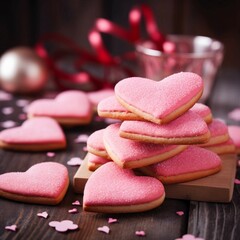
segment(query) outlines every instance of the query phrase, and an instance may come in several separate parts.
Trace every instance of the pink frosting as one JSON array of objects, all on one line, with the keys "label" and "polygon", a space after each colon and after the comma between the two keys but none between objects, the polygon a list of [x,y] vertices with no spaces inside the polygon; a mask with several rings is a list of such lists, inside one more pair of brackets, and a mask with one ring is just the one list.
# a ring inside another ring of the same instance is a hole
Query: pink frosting
[{"label": "pink frosting", "polygon": [[141,159],[159,155],[170,151],[176,148],[178,146],[174,145],[166,145],[147,143],[135,141],[123,138],[119,136],[119,131],[120,125],[121,124],[117,123],[111,125],[107,127],[104,133],[104,142],[106,142],[109,146],[111,150],[114,154],[118,156],[119,160],[123,162],[127,162],[139,160]]},{"label": "pink frosting", "polygon": [[0,189],[6,192],[28,196],[40,197],[55,198],[59,196],[65,188],[68,183],[68,173],[67,168],[63,165],[58,163],[52,162],[45,162],[34,165],[25,172],[13,172],[7,173],[0,175]]},{"label": "pink frosting", "polygon": [[125,121],[121,124],[120,131],[139,134],[148,136],[157,137],[163,137],[167,138],[178,137],[190,137],[197,136],[205,134],[209,131],[207,125],[201,117],[197,114],[189,110],[181,116],[174,120],[166,124],[161,125],[150,122],[144,121]]},{"label": "pink frosting", "polygon": [[172,112],[176,110],[187,103],[203,89],[203,82],[201,77],[196,74],[188,72],[183,72],[174,74],[158,82],[149,79],[137,77],[127,78],[117,83],[115,87],[115,94],[125,101],[125,102],[134,107],[152,115],[156,118],[160,119],[165,117]]},{"label": "pink frosting", "polygon": [[103,141],[103,134],[105,129],[102,129],[98,130],[94,132],[88,137],[87,142],[87,146],[89,146],[93,148],[101,151],[105,150],[105,147]]},{"label": "pink frosting", "polygon": [[136,176],[132,170],[126,169],[122,169],[112,162],[110,162],[103,165],[94,172],[90,177],[85,186],[84,193],[83,201],[84,205],[92,206],[96,205],[105,206],[125,206],[137,204],[142,204],[147,203],[153,201],[162,197],[164,193],[164,188],[161,182],[155,178],[142,176]]},{"label": "pink frosting", "polygon": [[98,156],[94,155],[95,154],[88,153],[88,157],[87,158],[89,162],[97,164],[104,164],[112,160],[108,159]]},{"label": "pink frosting", "polygon": [[211,135],[211,137],[215,137],[220,136],[227,134],[228,134],[228,128],[226,124],[222,121],[217,119],[213,119],[213,121],[208,125]]},{"label": "pink frosting", "polygon": [[31,144],[36,143],[60,143],[65,142],[65,136],[61,128],[57,122],[54,119],[46,117],[37,117],[35,118],[29,119],[24,122],[21,127],[15,127],[10,129],[6,129],[1,132],[0,133],[0,140],[7,143],[18,144],[27,144],[27,143]]},{"label": "pink frosting", "polygon": [[103,99],[98,105],[98,110],[102,112],[124,112],[129,113],[129,111],[120,104],[117,100],[115,96],[110,96],[110,97]]},{"label": "pink frosting", "polygon": [[228,127],[228,131],[230,136],[233,141],[235,146],[238,147],[240,147],[240,126],[231,125],[229,126]]},{"label": "pink frosting", "polygon": [[63,117],[72,117],[79,118],[83,117],[84,118],[89,116],[92,112],[92,106],[85,92],[74,90],[70,90],[61,93],[57,95],[58,96],[54,99],[42,99],[36,100],[31,103],[27,109],[28,114],[31,114],[37,116],[42,116]]},{"label": "pink frosting", "polygon": [[200,103],[197,103],[190,109],[194,112],[201,116],[203,119],[210,114],[211,114],[211,111],[209,107],[204,104]]},{"label": "pink frosting", "polygon": [[87,93],[89,99],[92,104],[96,107],[99,103],[101,101],[106,98],[110,96],[113,96],[114,94],[114,90],[112,89],[104,89],[100,90]]},{"label": "pink frosting", "polygon": [[188,148],[179,154],[165,161],[149,166],[149,170],[150,168],[156,175],[169,177],[167,176],[174,176],[189,173],[212,169],[216,168],[221,165],[221,160],[219,156],[213,152],[196,146],[189,146]]}]

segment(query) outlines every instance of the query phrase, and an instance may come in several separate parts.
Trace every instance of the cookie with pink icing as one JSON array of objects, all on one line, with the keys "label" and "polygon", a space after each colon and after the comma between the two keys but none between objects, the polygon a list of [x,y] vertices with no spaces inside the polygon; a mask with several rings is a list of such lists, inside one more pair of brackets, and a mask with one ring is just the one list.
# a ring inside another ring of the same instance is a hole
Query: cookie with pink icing
[{"label": "cookie with pink icing", "polygon": [[149,121],[159,124],[167,123],[177,118],[193,106],[201,96],[203,91],[203,80],[199,75],[189,72],[180,72],[172,75],[157,82],[149,79],[137,77],[127,78],[117,83],[115,87],[115,94],[118,100],[125,108],[139,116]]},{"label": "cookie with pink icing", "polygon": [[104,130],[106,129],[101,129],[94,132],[88,137],[87,142],[87,148],[88,152],[89,152],[100,157],[105,158],[110,158],[105,148],[105,146],[103,142],[103,138]]},{"label": "cookie with pink icing", "polygon": [[59,163],[51,162],[46,162],[42,163],[36,164],[31,167],[25,172],[13,172],[5,173],[0,175],[0,196],[8,199],[23,202],[54,205],[59,203],[63,198],[68,188],[69,182],[69,178],[67,168],[63,165]]},{"label": "cookie with pink icing", "polygon": [[57,121],[62,125],[67,126],[72,126],[86,124],[90,123],[92,118],[93,111],[93,107],[86,93],[76,90],[68,90],[70,91],[65,91],[57,95],[55,99],[39,99],[34,101],[29,105],[27,109],[27,113],[29,118],[41,116],[45,116],[53,118]]},{"label": "cookie with pink icing", "polygon": [[90,171],[94,171],[101,166],[106,163],[112,161],[112,160],[95,155],[89,152],[87,155],[87,162],[88,168]]},{"label": "cookie with pink icing", "polygon": [[181,116],[174,120],[166,124],[162,124],[162,125],[150,122],[144,121],[125,121],[121,124],[120,129],[120,136],[126,138],[139,141],[149,142],[157,144],[191,144],[204,143],[208,141],[210,137],[210,132],[207,125],[203,119],[197,114],[189,110]]},{"label": "cookie with pink icing", "polygon": [[166,184],[170,184],[184,182],[193,180],[205,177],[216,173],[221,170],[221,160],[219,156],[213,152],[203,148],[195,146],[189,146],[186,150],[175,156],[163,162],[142,168],[141,167],[141,171],[148,175],[153,176],[159,179],[162,183]]},{"label": "cookie with pink icing", "polygon": [[99,102],[106,98],[110,96],[113,96],[114,94],[114,90],[109,88],[110,89],[103,89],[87,93],[87,95],[94,108],[96,109],[98,104],[99,104]]},{"label": "cookie with pink icing", "polygon": [[123,138],[119,136],[120,123],[109,125],[106,129],[105,128],[103,139],[105,147],[109,155],[113,161],[123,168],[137,168],[141,167],[162,161],[163,161],[179,153],[184,150],[188,146],[184,145],[165,145],[149,143],[131,140]]},{"label": "cookie with pink icing", "polygon": [[90,177],[85,186],[83,198],[83,207],[84,211],[110,213],[117,213],[140,212],[149,210],[160,206],[164,200],[165,196],[164,188],[161,182],[154,178],[146,176],[136,176],[132,170],[119,168],[114,162],[109,162],[98,168]]},{"label": "cookie with pink icing", "polygon": [[234,125],[229,125],[228,127],[228,131],[231,139],[232,139],[236,149],[236,153],[239,154],[240,154],[240,126]]},{"label": "cookie with pink icing", "polygon": [[223,143],[218,144],[204,147],[204,148],[214,152],[219,155],[228,154],[234,154],[236,153],[236,149],[233,141],[230,137],[230,139]]},{"label": "cookie with pink icing", "polygon": [[212,117],[213,119],[211,109],[206,105],[202,103],[197,103],[190,109],[194,112],[201,116],[207,124],[211,123],[212,121]]},{"label": "cookie with pink icing", "polygon": [[5,149],[9,149],[23,151],[41,151],[62,149],[66,147],[66,139],[64,134],[61,128],[57,122],[53,119],[48,117],[38,117],[26,120],[21,126],[15,127],[8,129],[6,129],[0,132],[0,147]]},{"label": "cookie with pink icing", "polygon": [[111,96],[107,98],[106,98],[99,102],[97,109],[98,114],[100,117],[117,119],[122,120],[142,120],[144,119],[134,113],[131,112],[121,105],[117,100],[115,96]]},{"label": "cookie with pink icing", "polygon": [[226,124],[222,121],[217,119],[213,119],[211,123],[207,125],[210,131],[211,136],[208,142],[205,143],[198,146],[205,147],[206,147],[214,145],[223,143],[229,140],[228,128]]}]

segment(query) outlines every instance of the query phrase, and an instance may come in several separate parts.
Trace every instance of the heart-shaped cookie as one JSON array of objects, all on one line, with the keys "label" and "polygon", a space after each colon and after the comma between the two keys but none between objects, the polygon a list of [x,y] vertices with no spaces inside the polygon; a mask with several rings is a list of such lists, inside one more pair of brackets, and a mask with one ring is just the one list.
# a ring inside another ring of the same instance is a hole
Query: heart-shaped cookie
[{"label": "heart-shaped cookie", "polygon": [[32,119],[26,120],[21,126],[3,130],[0,134],[0,147],[7,149],[19,150],[24,151],[41,151],[57,149],[61,149],[66,147],[66,141],[65,136],[60,126],[54,119],[46,117],[37,117]]},{"label": "heart-shaped cookie", "polygon": [[43,116],[52,117],[62,125],[72,126],[75,125],[87,124],[91,121],[93,110],[92,105],[86,93],[80,91],[74,90],[71,90],[60,93],[55,99],[41,99],[33,101],[28,107],[27,110],[28,116],[29,118],[39,116]]},{"label": "heart-shaped cookie", "polygon": [[210,132],[206,123],[199,115],[195,113],[191,110],[190,110],[185,113],[176,119],[166,124],[162,125],[146,121],[125,121],[121,124],[120,129],[120,136],[130,139],[140,141],[153,143],[158,144],[190,144],[203,143],[207,142],[210,138]]},{"label": "heart-shaped cookie", "polygon": [[25,172],[13,172],[7,173],[0,175],[0,196],[9,199],[17,201],[33,203],[54,205],[59,203],[64,197],[68,187],[69,183],[68,171],[65,166],[59,163],[51,162],[45,162],[34,165]]},{"label": "heart-shaped cookie", "polygon": [[157,178],[165,184],[169,184],[189,181],[208,176],[218,172],[221,170],[221,160],[219,156],[215,153],[203,148],[195,146],[189,146],[188,148],[179,154],[165,161],[142,168],[141,167],[141,171],[148,175],[153,176]]},{"label": "heart-shaped cookie", "polygon": [[113,162],[109,162],[98,168],[90,177],[85,185],[83,201],[83,207],[85,211],[113,213],[136,212],[146,211],[159,206],[163,201],[165,197],[165,193],[164,188],[161,182],[155,178],[143,176],[136,176],[132,170],[128,169],[123,169],[119,167]]},{"label": "heart-shaped cookie", "polygon": [[116,123],[109,126],[105,129],[103,138],[104,144],[109,155],[113,161],[123,168],[137,168],[141,167],[162,161],[163,161],[179,153],[184,150],[188,146],[184,145],[166,145],[156,144],[144,142],[130,140],[119,136],[120,123]]},{"label": "heart-shaped cookie", "polygon": [[115,87],[115,93],[118,100],[125,108],[147,120],[160,124],[169,122],[181,115],[194,105],[201,96],[203,91],[203,81],[201,77],[195,73],[185,72],[180,72],[172,75],[158,82],[149,79],[137,77],[127,78],[117,83]]}]

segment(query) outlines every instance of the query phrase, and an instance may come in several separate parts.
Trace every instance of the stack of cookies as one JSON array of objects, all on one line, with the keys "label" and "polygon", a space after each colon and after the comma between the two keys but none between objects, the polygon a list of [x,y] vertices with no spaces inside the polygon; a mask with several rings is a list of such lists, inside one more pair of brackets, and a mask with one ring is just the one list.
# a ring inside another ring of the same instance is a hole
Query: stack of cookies
[{"label": "stack of cookies", "polygon": [[[145,211],[158,206],[163,202],[165,194],[163,184],[170,184],[188,181],[211,175],[221,170],[221,160],[218,154],[234,152],[234,146],[229,138],[227,126],[222,121],[212,118],[211,110],[206,105],[197,103],[203,92],[203,80],[196,74],[188,72],[181,72],[170,76],[158,82],[143,78],[136,77],[124,79],[115,86],[115,95],[102,100],[98,105],[98,113],[100,117],[113,118],[120,121],[93,133],[89,138],[87,143],[88,151],[88,166],[90,170],[95,171],[88,180],[84,192],[84,207],[85,211],[109,212],[132,212]],[[134,174],[134,170],[138,170],[138,176]]]}]

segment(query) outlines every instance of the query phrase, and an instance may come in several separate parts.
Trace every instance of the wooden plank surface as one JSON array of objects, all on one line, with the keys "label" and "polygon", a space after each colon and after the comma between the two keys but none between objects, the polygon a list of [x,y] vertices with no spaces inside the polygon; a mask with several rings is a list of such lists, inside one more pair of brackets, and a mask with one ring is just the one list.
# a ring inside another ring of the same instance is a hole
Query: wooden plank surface
[{"label": "wooden plank surface", "polygon": [[[222,170],[218,173],[207,177],[192,181],[183,183],[169,185],[165,185],[166,197],[168,198],[188,200],[204,201],[213,202],[230,202],[232,198],[233,188],[236,171],[236,155],[232,154],[233,155],[224,155],[221,157],[222,161]],[[87,155],[83,163],[79,168],[74,177],[74,190],[78,193],[83,193],[84,187],[89,177],[91,176],[92,172],[88,170],[87,165]]]}]

